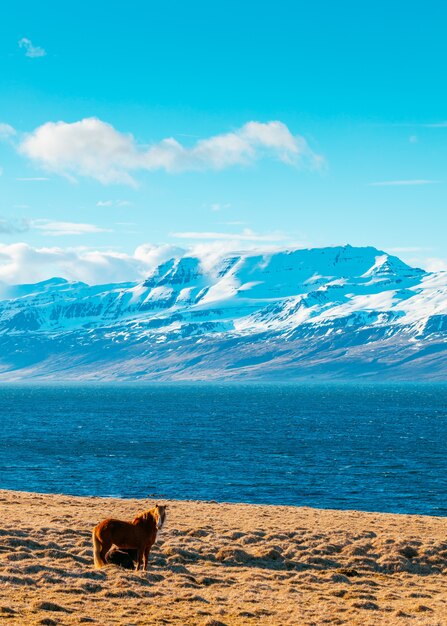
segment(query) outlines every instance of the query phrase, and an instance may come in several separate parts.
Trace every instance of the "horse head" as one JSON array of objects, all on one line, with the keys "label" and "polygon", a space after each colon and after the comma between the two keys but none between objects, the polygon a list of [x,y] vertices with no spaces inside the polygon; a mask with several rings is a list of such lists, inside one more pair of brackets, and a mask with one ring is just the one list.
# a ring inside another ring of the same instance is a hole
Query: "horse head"
[{"label": "horse head", "polygon": [[166,505],[162,505],[156,504],[154,511],[155,511],[154,517],[156,524],[157,530],[161,529],[164,523],[166,515]]}]

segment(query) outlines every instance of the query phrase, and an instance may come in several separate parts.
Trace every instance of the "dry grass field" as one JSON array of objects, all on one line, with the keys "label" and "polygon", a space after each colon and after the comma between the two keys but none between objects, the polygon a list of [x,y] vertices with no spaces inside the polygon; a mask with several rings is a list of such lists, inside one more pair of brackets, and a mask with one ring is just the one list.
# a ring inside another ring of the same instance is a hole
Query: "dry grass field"
[{"label": "dry grass field", "polygon": [[0,619],[6,626],[96,624],[100,626],[161,624],[212,626],[290,625],[305,626],[326,624],[443,626],[447,625],[447,519],[299,508],[178,501],[168,502],[167,521],[150,556],[149,572],[130,572],[111,565],[97,571],[92,566],[91,528],[100,520],[110,516],[129,519],[155,504],[151,499],[143,501],[76,497],[0,491]]}]

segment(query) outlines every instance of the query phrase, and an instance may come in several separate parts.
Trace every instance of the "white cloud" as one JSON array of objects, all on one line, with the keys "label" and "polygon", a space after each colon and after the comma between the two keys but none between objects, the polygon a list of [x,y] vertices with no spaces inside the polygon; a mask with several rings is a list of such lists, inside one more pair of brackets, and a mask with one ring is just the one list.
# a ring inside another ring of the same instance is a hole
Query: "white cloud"
[{"label": "white cloud", "polygon": [[34,46],[30,39],[23,37],[18,42],[19,47],[25,50],[25,54],[27,57],[34,58],[42,57],[46,55],[46,51],[42,47]]},{"label": "white cloud", "polygon": [[96,206],[101,207],[106,207],[115,206],[113,205],[120,207],[131,206],[132,204],[133,203],[127,200],[99,200],[96,204]]},{"label": "white cloud", "polygon": [[25,219],[16,219],[2,218],[0,215],[0,234],[16,234],[25,232],[29,230],[30,226],[29,221]]},{"label": "white cloud", "polygon": [[420,123],[410,122],[404,122],[392,124],[394,126],[402,127],[421,128],[447,128],[447,121],[442,120],[437,122],[424,122]]},{"label": "white cloud", "polygon": [[232,204],[228,203],[212,203],[210,206],[211,210],[214,212],[218,212],[224,209],[230,208]]},{"label": "white cloud", "polygon": [[421,264],[426,270],[430,272],[447,271],[447,260],[444,258],[428,258],[421,261]]},{"label": "white cloud", "polygon": [[38,182],[47,181],[50,179],[46,177],[20,177],[15,179],[18,181],[27,182]]},{"label": "white cloud", "polygon": [[441,181],[422,179],[411,179],[409,180],[401,180],[387,181],[375,182],[369,183],[369,186],[374,186],[378,187],[385,186],[405,186],[418,185],[422,185],[435,184]]},{"label": "white cloud", "polygon": [[154,268],[166,261],[174,257],[181,257],[186,254],[186,250],[178,246],[170,244],[163,244],[157,245],[146,243],[137,247],[134,253],[134,258],[142,263],[147,268]]},{"label": "white cloud", "polygon": [[429,272],[447,271],[447,260],[446,258],[430,256],[436,251],[433,247],[412,246],[402,247],[387,248],[387,252],[396,254],[406,263],[412,267],[416,267],[421,268]]},{"label": "white cloud", "polygon": [[188,240],[200,240],[251,241],[255,241],[260,242],[264,241],[268,242],[279,241],[284,241],[287,237],[282,233],[277,232],[265,234],[259,234],[249,229],[245,229],[239,233],[211,232],[190,231],[184,232],[176,232],[170,233],[171,237]]},{"label": "white cloud", "polygon": [[34,230],[41,231],[44,235],[49,236],[81,235],[94,234],[102,232],[111,232],[110,229],[105,229],[93,224],[48,220],[50,219],[28,219],[24,218],[18,219],[5,218],[0,216],[0,234],[16,234],[26,232],[30,230]]},{"label": "white cloud", "polygon": [[431,248],[416,246],[397,246],[399,247],[387,248],[387,252],[389,252],[395,254],[417,253],[421,252],[425,252],[431,250]]},{"label": "white cloud", "polygon": [[114,251],[101,251],[81,247],[77,248],[46,247],[36,248],[22,242],[11,244],[0,244],[0,280],[10,284],[31,283],[49,279],[56,276],[61,276],[70,280],[78,280],[92,284],[103,284],[113,282],[138,281],[144,279],[156,266],[174,256],[182,256],[187,251],[176,246],[165,245],[157,246],[146,244],[137,248],[133,254],[127,254]]},{"label": "white cloud", "polygon": [[[70,249],[64,249],[56,247],[34,248],[25,243],[16,243],[10,245],[0,244],[0,280],[11,284],[36,282],[56,276],[61,276],[74,280],[84,280],[93,283],[128,280],[131,273],[127,257],[114,253],[101,253],[94,251]],[[133,271],[134,277],[138,274]]]},{"label": "white cloud", "polygon": [[0,123],[0,140],[6,140],[11,138],[16,135],[16,131],[13,127],[8,124],[4,123]]},{"label": "white cloud", "polygon": [[447,126],[447,121],[443,121],[439,122],[431,123],[420,124],[420,126],[427,128],[446,128]]},{"label": "white cloud", "polygon": [[68,222],[62,221],[54,221],[46,219],[38,219],[30,221],[30,226],[34,229],[41,231],[46,235],[51,236],[79,235],[83,235],[104,232],[110,232],[110,230],[99,227],[93,224]]},{"label": "white cloud", "polygon": [[26,136],[19,146],[19,151],[47,170],[70,177],[77,175],[91,177],[105,184],[112,183],[136,184],[132,174],[139,170],[164,170],[170,173],[210,169],[218,170],[237,165],[247,165],[263,157],[270,156],[290,165],[304,165],[312,169],[321,168],[325,159],[312,151],[303,137],[292,135],[286,125],[278,121],[263,123],[253,121],[232,132],[200,140],[189,148],[171,137],[149,147],[137,144],[132,135],[119,132],[113,126],[95,118],[86,118],[75,123],[57,122],[47,122]]}]

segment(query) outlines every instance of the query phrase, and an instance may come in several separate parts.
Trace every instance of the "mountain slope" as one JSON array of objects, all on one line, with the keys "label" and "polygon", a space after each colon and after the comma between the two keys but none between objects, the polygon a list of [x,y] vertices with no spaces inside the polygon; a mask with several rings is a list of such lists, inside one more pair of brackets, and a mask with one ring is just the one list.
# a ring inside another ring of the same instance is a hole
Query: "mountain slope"
[{"label": "mountain slope", "polygon": [[4,287],[0,294],[0,379],[150,379],[157,380],[326,377],[335,378],[370,377],[443,379],[447,372],[447,273],[427,273],[372,247],[358,248],[347,246],[265,254],[232,254],[210,267],[194,256],[172,259],[159,266],[143,282],[92,286],[57,278],[34,285]]}]

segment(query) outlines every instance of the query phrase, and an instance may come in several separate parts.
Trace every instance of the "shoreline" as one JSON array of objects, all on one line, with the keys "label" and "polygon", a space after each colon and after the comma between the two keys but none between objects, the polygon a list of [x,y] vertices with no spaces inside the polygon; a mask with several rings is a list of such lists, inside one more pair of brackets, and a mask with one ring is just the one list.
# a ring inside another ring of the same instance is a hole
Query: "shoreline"
[{"label": "shoreline", "polygon": [[0,488],[0,498],[3,493],[16,494],[23,494],[29,496],[48,496],[63,497],[84,500],[97,500],[127,502],[168,502],[172,504],[194,504],[232,506],[263,507],[269,508],[274,507],[279,508],[303,510],[310,510],[318,512],[326,512],[354,514],[396,516],[403,517],[407,516],[412,518],[417,517],[432,519],[444,520],[446,524],[446,536],[447,534],[447,515],[433,515],[426,513],[417,513],[373,510],[369,510],[350,508],[338,508],[280,503],[250,502],[245,501],[215,500],[190,499],[186,498],[179,499],[166,497],[162,494],[150,494],[146,497],[140,497],[117,495],[81,495],[62,492],[32,491],[17,489]]},{"label": "shoreline", "polygon": [[447,521],[444,517],[319,509],[304,507],[207,502],[159,499],[168,505],[166,523],[150,555],[148,572],[130,572],[111,565],[98,571],[93,568],[91,533],[93,526],[106,517],[129,519],[154,505],[155,499],[124,499],[0,490],[0,616],[14,626],[92,623],[99,626],[161,624],[228,626],[296,624],[318,626],[322,623],[376,625],[412,624],[431,626],[447,623]]}]

